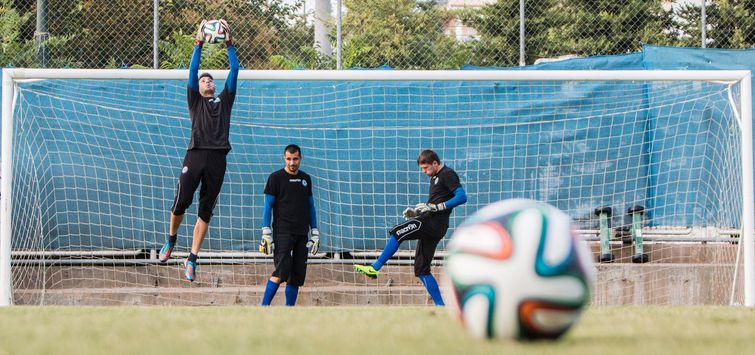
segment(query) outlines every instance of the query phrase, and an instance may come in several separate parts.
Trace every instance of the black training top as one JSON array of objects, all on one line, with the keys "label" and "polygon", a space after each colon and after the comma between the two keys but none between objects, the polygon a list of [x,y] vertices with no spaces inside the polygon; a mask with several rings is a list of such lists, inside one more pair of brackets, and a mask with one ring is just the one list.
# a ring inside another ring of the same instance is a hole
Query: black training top
[{"label": "black training top", "polygon": [[[454,170],[447,166],[443,166],[439,172],[434,176],[430,178],[430,183],[428,203],[438,204],[449,200],[454,197],[453,191],[461,185],[459,178]],[[444,217],[447,224],[452,209],[448,209],[432,214],[435,216]]]},{"label": "black training top", "polygon": [[200,149],[210,149],[231,150],[229,139],[230,119],[232,106],[235,99],[235,92],[230,92],[225,87],[218,97],[210,98],[206,98],[200,95],[198,91],[187,88],[187,98],[190,116],[192,124],[191,133],[191,139],[187,150]]},{"label": "black training top", "polygon": [[290,175],[283,168],[271,174],[268,178],[264,191],[264,193],[275,197],[275,202],[273,206],[273,231],[277,233],[305,234],[309,233],[310,219],[309,199],[312,195],[312,188],[311,177],[306,173],[300,170],[294,175]]}]

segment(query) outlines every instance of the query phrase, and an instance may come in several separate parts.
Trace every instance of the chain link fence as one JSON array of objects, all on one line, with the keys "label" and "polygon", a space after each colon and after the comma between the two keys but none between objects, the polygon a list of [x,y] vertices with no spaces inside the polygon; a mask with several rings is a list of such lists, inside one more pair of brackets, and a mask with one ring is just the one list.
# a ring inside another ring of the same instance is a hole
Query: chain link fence
[{"label": "chain link fence", "polygon": [[[753,48],[755,44],[755,1],[749,0],[433,0],[229,0],[222,1],[183,0],[0,0],[0,18],[2,22],[2,46],[0,65],[17,67],[128,68],[180,68],[188,66],[195,30],[202,19],[225,18],[231,24],[242,67],[258,69],[341,69],[387,66],[398,69],[450,69],[465,66],[512,66],[535,63],[538,59],[568,56],[608,55],[639,51],[643,43],[676,46],[726,48]],[[224,50],[218,45],[208,46],[202,63],[208,67],[227,67]]]}]

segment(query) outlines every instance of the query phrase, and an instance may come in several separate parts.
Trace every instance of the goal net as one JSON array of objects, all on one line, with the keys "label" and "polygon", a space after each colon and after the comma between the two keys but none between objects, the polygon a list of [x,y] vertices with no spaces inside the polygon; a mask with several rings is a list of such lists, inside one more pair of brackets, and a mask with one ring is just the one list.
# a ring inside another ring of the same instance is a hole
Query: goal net
[{"label": "goal net", "polygon": [[[168,217],[190,132],[186,98],[186,71],[4,69],[3,73],[2,216],[0,239],[0,304],[258,304],[273,267],[273,258],[258,253],[265,181],[270,173],[283,167],[282,149],[291,142],[302,147],[302,170],[311,174],[321,236],[321,253],[310,258],[306,283],[301,289],[300,305],[375,304],[433,304],[412,269],[414,243],[404,243],[375,281],[353,272],[353,264],[371,264],[385,244],[389,228],[400,222],[402,209],[427,200],[428,178],[417,169],[416,158],[421,149],[432,149],[458,173],[469,199],[453,211],[449,232],[438,247],[433,273],[442,272],[444,246],[458,224],[480,207],[506,198],[528,198],[545,201],[565,211],[574,219],[577,231],[592,248],[599,273],[592,301],[599,304],[753,304],[751,91],[748,71],[631,72],[613,71],[567,72],[541,71],[299,71],[289,72],[241,71],[233,113],[227,175],[202,249],[195,283],[183,280],[182,263],[189,251],[198,198],[187,211],[173,259],[161,265],[156,254],[168,235]],[[227,72],[216,71],[218,88]]]}]

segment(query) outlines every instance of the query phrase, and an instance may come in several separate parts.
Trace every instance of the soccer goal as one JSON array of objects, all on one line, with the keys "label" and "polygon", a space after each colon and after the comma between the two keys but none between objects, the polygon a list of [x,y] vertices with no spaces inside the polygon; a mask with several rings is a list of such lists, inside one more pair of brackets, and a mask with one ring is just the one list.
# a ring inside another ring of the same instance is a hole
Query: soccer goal
[{"label": "soccer goal", "polygon": [[[2,184],[0,208],[0,304],[258,304],[273,265],[272,258],[258,253],[264,186],[268,174],[283,167],[282,149],[291,142],[303,147],[302,169],[311,175],[322,237],[321,254],[311,257],[306,281],[300,296],[300,304],[432,304],[412,270],[413,243],[405,243],[375,281],[352,272],[352,264],[367,264],[376,258],[404,208],[426,200],[429,182],[415,164],[420,149],[433,149],[458,173],[470,200],[453,211],[449,232],[438,248],[434,273],[442,272],[444,245],[463,218],[489,203],[508,198],[529,198],[547,202],[568,213],[574,219],[576,231],[591,246],[599,273],[592,301],[597,304],[755,304],[755,248],[753,241],[752,91],[750,71],[241,71],[233,113],[228,171],[202,251],[195,283],[184,281],[180,264],[188,251],[198,201],[187,211],[174,257],[166,264],[158,263],[157,252],[167,236],[169,210],[190,132],[186,100],[186,70],[147,70],[3,69],[2,95]],[[220,88],[227,71],[212,71]]]}]

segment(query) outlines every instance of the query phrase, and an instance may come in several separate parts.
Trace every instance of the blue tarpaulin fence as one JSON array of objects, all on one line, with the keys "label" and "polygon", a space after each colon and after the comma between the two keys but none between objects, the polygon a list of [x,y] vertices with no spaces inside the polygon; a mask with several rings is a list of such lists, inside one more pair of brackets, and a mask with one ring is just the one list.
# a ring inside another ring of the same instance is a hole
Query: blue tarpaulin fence
[{"label": "blue tarpaulin fence", "polygon": [[[711,130],[710,124],[728,105],[724,99],[698,107],[670,108],[668,112],[646,109],[657,101],[647,83],[594,82],[581,84],[577,92],[561,86],[516,83],[442,82],[347,83],[241,82],[237,91],[264,94],[238,97],[234,110],[228,171],[206,244],[210,250],[255,250],[262,216],[262,193],[267,174],[282,167],[281,150],[286,144],[297,143],[304,149],[304,170],[313,176],[324,251],[378,249],[383,246],[388,228],[399,221],[401,209],[425,200],[428,181],[416,168],[415,157],[421,148],[434,148],[445,162],[459,173],[470,201],[453,213],[452,226],[485,204],[506,198],[521,197],[545,200],[568,212],[583,227],[596,227],[592,210],[605,204],[620,212],[635,204],[647,206],[649,225],[698,226],[739,223],[737,214],[721,216],[721,186],[696,184],[727,173],[715,164],[729,147],[713,141],[699,144],[700,136]],[[165,238],[168,214],[189,131],[182,85],[151,82],[152,91],[134,92],[137,82],[88,82],[87,88],[97,88],[91,99],[68,81],[25,82],[17,107],[14,179],[25,184],[15,184],[16,213],[37,216],[44,246],[55,249],[157,248]],[[574,59],[516,68],[464,68],[469,69],[544,70],[751,69],[755,66],[755,50],[692,49],[646,46],[642,53]],[[192,226],[196,204],[191,207],[185,225]],[[28,223],[18,219],[13,230],[29,228]],[[23,233],[14,236],[14,246],[24,245]],[[595,160],[611,162],[601,167],[587,166]],[[23,196],[46,196],[45,202]],[[621,127],[621,133],[605,131]]]}]

